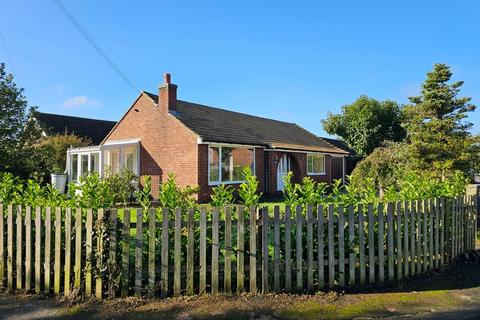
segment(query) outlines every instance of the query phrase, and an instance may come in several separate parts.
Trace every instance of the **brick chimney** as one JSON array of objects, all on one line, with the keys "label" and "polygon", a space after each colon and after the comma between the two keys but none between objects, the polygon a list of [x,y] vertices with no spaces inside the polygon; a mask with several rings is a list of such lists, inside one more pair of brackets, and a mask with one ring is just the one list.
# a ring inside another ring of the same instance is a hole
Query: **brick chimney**
[{"label": "brick chimney", "polygon": [[164,83],[159,86],[159,97],[158,106],[167,113],[176,111],[177,93],[177,85],[171,83],[171,75],[168,73],[164,73]]}]

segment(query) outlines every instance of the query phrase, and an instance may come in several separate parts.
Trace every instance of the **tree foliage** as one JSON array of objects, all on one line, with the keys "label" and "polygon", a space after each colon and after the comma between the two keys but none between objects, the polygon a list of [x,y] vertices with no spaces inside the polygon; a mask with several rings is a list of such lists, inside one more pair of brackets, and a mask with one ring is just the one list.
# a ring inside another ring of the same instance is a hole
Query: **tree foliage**
[{"label": "tree foliage", "polygon": [[475,110],[475,106],[471,104],[469,97],[457,97],[463,81],[449,83],[452,74],[448,66],[441,64],[435,64],[433,71],[429,72],[425,81],[422,86],[421,95],[409,98],[411,103],[403,108],[402,125],[405,129],[407,135],[405,141],[400,143],[390,143],[377,149],[358,164],[351,175],[352,182],[357,185],[374,184],[381,194],[385,191],[402,189],[402,179],[409,174],[423,176],[428,180],[438,179],[443,180],[460,176],[465,177],[472,173],[478,157],[478,137],[472,135],[470,130],[473,125],[466,120],[468,112]]},{"label": "tree foliage", "polygon": [[385,141],[401,141],[405,136],[405,132],[401,125],[401,109],[397,103],[389,100],[381,101],[365,96],[360,96],[356,101],[351,104],[343,106],[340,114],[335,114],[329,113],[326,120],[322,120],[323,127],[326,132],[330,134],[342,137],[349,146],[360,156],[365,156],[371,153]]},{"label": "tree foliage", "polygon": [[466,120],[468,113],[474,111],[477,107],[470,103],[471,97],[458,97],[460,89],[464,82],[460,81],[449,83],[452,73],[449,67],[444,64],[435,64],[433,70],[427,74],[427,78],[423,84],[421,95],[409,98],[411,103],[404,108],[405,118],[404,125],[408,134],[409,149],[412,154],[416,168],[423,170],[435,170],[443,179],[448,171],[460,170],[467,173],[472,167],[476,157],[475,151],[478,139],[472,135],[470,131],[472,124]]},{"label": "tree foliage", "polygon": [[62,134],[58,134],[50,136],[43,138],[39,144],[39,151],[45,153],[49,155],[48,162],[48,169],[53,173],[63,173],[66,168],[66,160],[67,152],[68,148],[73,147],[82,147],[86,146],[91,145],[91,140],[84,138],[66,132]]},{"label": "tree foliage", "polygon": [[12,173],[23,178],[34,177],[42,177],[46,167],[46,156],[41,151],[36,149],[35,145],[41,137],[41,132],[30,116],[35,112],[35,108],[29,108],[23,89],[18,87],[15,82],[12,74],[7,74],[4,63],[0,63],[0,171]]}]

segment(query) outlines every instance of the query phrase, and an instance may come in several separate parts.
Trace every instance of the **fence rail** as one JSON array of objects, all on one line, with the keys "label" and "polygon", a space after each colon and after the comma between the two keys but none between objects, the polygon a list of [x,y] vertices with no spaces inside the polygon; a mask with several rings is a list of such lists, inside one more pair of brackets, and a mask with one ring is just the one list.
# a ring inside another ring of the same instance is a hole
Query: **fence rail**
[{"label": "fence rail", "polygon": [[475,248],[476,222],[476,202],[472,196],[449,199],[443,198],[424,200],[351,206],[336,204],[291,208],[287,206],[283,213],[278,206],[270,213],[266,207],[261,209],[238,206],[227,208],[175,210],[171,212],[167,209],[126,209],[36,208],[0,204],[0,286],[9,290],[20,290],[70,295],[81,293],[99,298],[132,295],[171,296],[226,292],[311,292],[328,288],[339,288],[347,286],[364,286],[403,279],[445,266],[462,253]]}]

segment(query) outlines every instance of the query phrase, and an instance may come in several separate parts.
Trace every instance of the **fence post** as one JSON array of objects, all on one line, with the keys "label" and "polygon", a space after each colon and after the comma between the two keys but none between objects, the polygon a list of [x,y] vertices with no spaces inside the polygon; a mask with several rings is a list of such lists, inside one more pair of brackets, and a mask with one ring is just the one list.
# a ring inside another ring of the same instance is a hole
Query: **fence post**
[{"label": "fence post", "polygon": [[62,211],[60,207],[57,206],[55,216],[55,246],[54,251],[55,249],[54,264],[54,293],[58,295],[60,292],[61,260],[61,233],[62,229],[61,222],[61,215]]},{"label": "fence post", "polygon": [[78,207],[76,211],[75,222],[75,261],[74,274],[75,272],[74,286],[75,290],[79,291],[81,287],[82,262],[82,209]]},{"label": "fence post", "polygon": [[[406,217],[405,216],[402,211],[402,209],[401,202],[397,202],[396,207],[396,211],[397,217],[396,221],[397,225],[396,232],[397,230],[397,237],[396,241],[397,253],[397,280],[401,280],[403,277],[403,259],[407,260],[402,247],[402,217]],[[405,227],[408,223],[405,218],[404,221],[403,219]]]},{"label": "fence post", "polygon": [[86,227],[86,231],[85,250],[86,254],[85,267],[85,292],[88,296],[92,294],[92,262],[93,258],[92,255],[92,251],[93,219],[93,211],[90,207],[88,210],[87,208]]},{"label": "fence post", "polygon": [[332,289],[335,284],[335,263],[334,240],[334,205],[329,203],[328,212],[328,258],[329,280],[329,288]]},{"label": "fence post", "polygon": [[302,291],[303,287],[302,260],[303,260],[302,253],[302,219],[303,221],[302,212],[302,207],[299,205],[297,205],[296,210],[296,285],[297,291]]},{"label": "fence post", "polygon": [[108,264],[109,276],[108,293],[110,298],[115,298],[116,293],[116,289],[115,285],[116,277],[117,270],[121,270],[117,266],[117,256],[116,252],[117,248],[117,209],[110,209],[110,228],[109,251],[109,260]]},{"label": "fence post", "polygon": [[291,290],[291,210],[290,206],[286,206],[285,211],[285,288],[286,292],[290,292]]},{"label": "fence post", "polygon": [[323,289],[325,285],[325,281],[324,248],[324,210],[323,205],[319,204],[317,208],[317,242],[318,246],[317,250],[318,262],[318,283],[319,289]]},{"label": "fence post", "polygon": [[71,247],[72,229],[71,221],[72,215],[71,208],[67,208],[65,215],[65,251],[64,274],[64,292],[65,296],[69,296],[70,292],[71,268]]},{"label": "fence post", "polygon": [[207,223],[207,210],[204,206],[200,210],[200,255],[199,259],[200,269],[199,274],[200,272],[199,279],[199,293],[203,295],[206,291],[206,274],[207,269],[206,254],[206,245]]},{"label": "fence post", "polygon": [[387,257],[388,273],[388,280],[393,282],[394,278],[394,245],[393,222],[393,203],[389,202],[387,205],[387,251],[388,259]]},{"label": "fence post", "polygon": [[131,214],[130,209],[125,208],[123,212],[123,229],[122,260],[121,284],[121,297],[127,297],[129,289],[129,275],[130,241],[130,216]]},{"label": "fence post", "polygon": [[[188,234],[187,235],[187,290],[187,295],[193,295],[194,293],[194,235],[194,211],[191,207],[188,211],[187,230]],[[227,262],[224,263],[227,264]]]},{"label": "fence post", "polygon": [[142,297],[142,287],[143,255],[143,210],[139,208],[135,209],[136,215],[136,237],[135,244],[136,242],[135,251],[135,272],[134,289],[134,293],[136,297]]},{"label": "fence post", "polygon": [[16,288],[20,290],[23,284],[23,274],[22,270],[23,258],[23,243],[22,245],[23,239],[23,209],[20,204],[17,208],[16,235],[17,236],[16,243]]},{"label": "fence post", "polygon": [[148,225],[149,231],[148,246],[148,290],[150,297],[155,297],[156,283],[155,275],[155,271],[156,263],[155,265],[156,255],[156,212],[154,208],[150,208],[148,212],[149,226]]},{"label": "fence post", "polygon": [[358,221],[359,249],[359,256],[360,278],[360,283],[361,285],[365,284],[366,278],[366,270],[365,263],[366,265],[365,252],[365,219],[363,209],[363,205],[359,203],[358,208]]},{"label": "fence post", "polygon": [[35,291],[38,295],[41,291],[41,233],[42,235],[41,228],[41,208],[36,206],[35,217],[35,272]]},{"label": "fence post", "polygon": [[274,291],[279,293],[280,289],[280,226],[279,221],[280,213],[279,206],[275,206],[274,209]]},{"label": "fence post", "polygon": [[348,225],[349,237],[348,235],[349,243],[349,285],[353,286],[355,283],[355,275],[356,261],[356,257],[354,248],[355,244],[355,230],[354,213],[354,209],[353,205],[349,205],[348,210]]},{"label": "fence post", "polygon": [[[31,285],[32,275],[31,271],[32,263],[32,211],[30,206],[27,206],[25,216],[25,291],[28,292],[31,290]],[[0,279],[1,279],[3,275],[0,275]],[[3,232],[1,236],[3,239]],[[4,258],[0,255],[2,259]]]},{"label": "fence post", "polygon": [[410,253],[411,253],[409,249],[409,234],[410,230],[409,225],[409,216],[410,218],[409,209],[409,205],[407,201],[405,201],[404,204],[403,220],[404,222],[403,229],[404,227],[403,234],[404,235],[403,242],[403,267],[404,277],[407,278],[409,277],[409,260],[411,256]]},{"label": "fence post", "polygon": [[219,212],[218,208],[214,208],[212,214],[212,253],[211,260],[212,258],[211,267],[211,294],[218,294],[219,285],[219,269],[218,271],[219,263]]},{"label": "fence post", "polygon": [[306,221],[307,223],[307,289],[310,293],[313,289],[313,235],[312,212],[312,206],[308,204],[307,209]]},{"label": "fence post", "polygon": [[249,288],[251,293],[256,293],[257,291],[256,276],[257,272],[256,251],[256,208],[251,206],[250,211],[250,238],[249,255],[250,257],[249,262],[249,266],[250,270],[249,271],[250,275],[249,280],[250,280],[250,284]]},{"label": "fence post", "polygon": [[161,236],[162,240],[161,253],[161,293],[162,297],[166,297],[168,294],[168,290],[169,256],[169,211],[167,208],[163,208],[162,211],[163,216],[162,217],[162,231]]},{"label": "fence post", "polygon": [[[225,230],[224,237],[225,235],[224,244],[224,290],[227,294],[231,292],[231,266],[232,244],[232,212],[231,207],[228,207],[224,209],[225,211]],[[192,295],[193,293],[193,262],[192,265],[192,269],[191,273],[192,279]],[[193,245],[193,226],[192,228],[192,247]],[[192,248],[192,261],[193,259],[193,246]],[[192,216],[192,226],[193,224],[193,214]]]},{"label": "fence post", "polygon": [[244,291],[244,207],[240,205],[237,208],[237,250],[237,293]]},{"label": "fence post", "polygon": [[13,206],[9,204],[8,208],[7,219],[7,287],[9,291],[13,291]]},{"label": "fence post", "polygon": [[339,284],[342,288],[345,284],[345,259],[344,238],[345,222],[344,207],[341,203],[338,206],[338,237],[339,245],[338,243],[339,251],[339,257],[338,261],[339,267]]},{"label": "fence post", "polygon": [[378,253],[379,275],[379,282],[382,283],[384,282],[384,270],[385,266],[384,257],[385,246],[384,239],[384,208],[382,203],[379,203],[378,206]]},{"label": "fence post", "polygon": [[261,243],[262,251],[262,292],[265,293],[269,291],[268,284],[268,269],[269,265],[268,246],[268,211],[268,207],[264,207],[262,211],[262,239]]},{"label": "fence post", "polygon": [[47,206],[46,210],[45,227],[45,251],[44,274],[44,290],[46,294],[50,293],[51,277],[51,208]]},{"label": "fence post", "polygon": [[[174,242],[174,296],[179,296],[181,293],[181,258],[182,254],[181,249],[181,244],[182,212],[181,208],[176,208],[175,213],[175,219]],[[218,223],[217,225],[217,231],[216,246],[218,250]],[[212,243],[214,243],[213,236],[212,237]],[[218,251],[217,253],[217,262],[218,260]],[[212,280],[212,288],[213,286],[213,278]],[[213,252],[212,254],[212,260],[213,258]],[[214,246],[216,244],[211,244]],[[218,282],[218,275],[217,280]],[[217,265],[218,268],[218,262]],[[212,268],[213,271],[213,265]]]},{"label": "fence post", "polygon": [[104,235],[103,231],[104,225],[103,226],[104,220],[104,209],[98,209],[97,214],[97,250],[97,262],[96,260],[97,271],[95,285],[95,294],[97,299],[101,299],[102,297],[103,280],[102,277],[103,264],[104,244]]}]

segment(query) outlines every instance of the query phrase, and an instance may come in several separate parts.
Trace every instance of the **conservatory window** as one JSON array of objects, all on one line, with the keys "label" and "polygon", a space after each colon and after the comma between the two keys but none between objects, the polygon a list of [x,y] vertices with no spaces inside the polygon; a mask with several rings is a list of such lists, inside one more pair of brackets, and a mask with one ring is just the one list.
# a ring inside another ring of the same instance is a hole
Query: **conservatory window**
[{"label": "conservatory window", "polygon": [[314,175],[325,174],[325,156],[322,154],[308,154],[307,157],[307,173],[310,175]]},{"label": "conservatory window", "polygon": [[78,177],[78,154],[72,154],[70,160],[71,179],[73,181],[77,181]]},{"label": "conservatory window", "polygon": [[209,184],[234,183],[239,183],[243,182],[242,172],[245,167],[250,167],[253,173],[254,171],[254,149],[246,147],[211,146],[209,148]]}]

